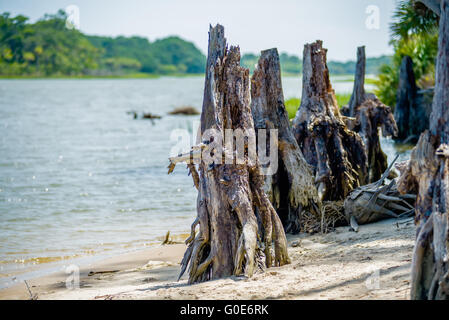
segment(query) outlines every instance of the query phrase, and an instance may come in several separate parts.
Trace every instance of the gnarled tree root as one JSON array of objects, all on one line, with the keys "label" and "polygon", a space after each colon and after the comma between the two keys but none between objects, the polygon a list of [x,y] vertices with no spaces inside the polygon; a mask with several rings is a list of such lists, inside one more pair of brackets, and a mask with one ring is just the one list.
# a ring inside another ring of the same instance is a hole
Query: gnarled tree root
[{"label": "gnarled tree root", "polygon": [[[279,266],[290,263],[288,256],[286,238],[281,222],[263,189],[263,178],[261,174],[258,159],[251,159],[249,151],[242,155],[240,150],[224,139],[226,129],[241,129],[248,132],[255,131],[250,107],[249,84],[249,71],[240,66],[240,52],[238,47],[227,48],[223,27],[218,25],[209,31],[209,45],[203,106],[201,118],[201,130],[205,135],[207,130],[213,130],[213,134],[199,146],[193,147],[189,155],[180,155],[171,159],[170,172],[178,162],[187,162],[198,190],[197,209],[197,217],[191,227],[191,234],[186,242],[188,246],[181,264],[180,278],[188,267],[189,283],[194,283],[231,276],[252,276],[257,269],[263,267]],[[220,154],[221,141],[225,141],[224,154]],[[230,163],[224,161],[230,154],[234,160]],[[245,143],[244,150],[249,150],[249,141]],[[235,159],[242,159],[243,163],[237,163]],[[193,163],[199,163],[197,171]],[[201,156],[198,162],[198,155],[200,150]],[[274,242],[274,250],[270,249]],[[213,159],[213,163],[207,160]]]}]

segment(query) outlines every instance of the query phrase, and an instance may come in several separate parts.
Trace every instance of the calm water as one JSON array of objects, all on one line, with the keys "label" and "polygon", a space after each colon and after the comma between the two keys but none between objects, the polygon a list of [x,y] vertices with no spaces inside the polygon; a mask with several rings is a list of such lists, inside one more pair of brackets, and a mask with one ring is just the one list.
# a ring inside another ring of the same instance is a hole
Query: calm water
[{"label": "calm water", "polygon": [[[169,230],[174,234],[187,233],[195,215],[196,192],[184,166],[179,165],[171,176],[167,175],[168,155],[175,142],[170,141],[170,133],[177,128],[192,130],[192,122],[200,117],[168,116],[169,111],[183,105],[191,105],[201,110],[204,77],[189,78],[169,78],[137,80],[0,80],[0,285],[13,271],[33,265],[79,257],[130,250],[153,244]],[[299,96],[301,83],[299,79],[285,78],[284,91],[286,98]],[[125,113],[131,110],[151,112],[163,116],[161,120],[152,121],[136,120]],[[352,92],[352,83],[336,82],[333,87],[340,93]],[[391,142],[383,141],[389,155],[396,153]]]}]

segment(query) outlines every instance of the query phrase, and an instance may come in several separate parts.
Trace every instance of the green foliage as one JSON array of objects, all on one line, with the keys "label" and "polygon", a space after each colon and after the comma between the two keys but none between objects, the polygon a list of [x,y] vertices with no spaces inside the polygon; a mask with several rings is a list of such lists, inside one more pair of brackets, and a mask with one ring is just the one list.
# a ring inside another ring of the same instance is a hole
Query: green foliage
[{"label": "green foliage", "polygon": [[90,43],[98,49],[102,53],[100,59],[100,73],[104,73],[110,71],[105,63],[107,60],[112,58],[117,59],[124,59],[122,58],[132,59],[139,62],[141,66],[139,71],[144,72],[152,73],[156,72],[157,64],[156,60],[150,52],[151,46],[148,39],[134,36],[129,38],[121,36],[115,38],[96,36],[86,36]]},{"label": "green foliage", "polygon": [[395,53],[391,63],[383,65],[379,75],[379,79],[376,83],[377,89],[376,93],[384,103],[394,108],[398,89],[400,68],[403,57],[408,56],[412,57],[414,73],[419,86],[423,88],[429,87],[434,84],[435,72],[435,62],[438,49],[438,18],[434,13],[424,7],[413,1],[399,1],[394,17],[395,21],[391,24],[391,30],[392,38],[391,43],[394,47]]},{"label": "green foliage", "polygon": [[[301,103],[301,99],[297,98],[291,98],[285,101],[285,107],[289,116],[289,120],[295,118],[298,109]],[[348,104],[351,96],[351,94],[336,94],[336,99],[339,107],[341,107]]]},{"label": "green foliage", "polygon": [[65,27],[66,14],[60,10],[56,15],[45,15],[45,17],[34,24],[27,24],[28,18],[21,16],[12,17],[7,13],[0,15],[0,74],[5,75],[31,74],[46,75],[58,74],[71,75],[75,75],[84,73],[88,70],[97,68],[98,51],[78,30],[70,30]]},{"label": "green foliage", "polygon": [[[339,62],[330,61],[328,64],[329,71],[331,75],[346,75],[351,74],[352,76],[355,72],[356,66],[356,61]],[[381,66],[384,64],[387,64],[391,62],[391,57],[386,55],[378,57],[372,58],[366,58],[366,74],[371,75],[369,74],[375,75],[379,74]]]},{"label": "green foliage", "polygon": [[248,54],[244,54],[241,58],[241,65],[246,68],[250,70],[250,73],[253,73],[256,66],[258,62],[259,56],[258,56],[254,54],[250,53]]},{"label": "green foliage", "polygon": [[294,74],[296,75],[302,73],[302,61],[298,57],[293,55],[289,55],[285,53],[281,53],[280,57],[280,61],[281,67],[282,72],[289,74]]},{"label": "green foliage", "polygon": [[351,94],[336,94],[336,98],[338,105],[340,108],[348,104],[350,100],[351,96]]},{"label": "green foliage", "polygon": [[[151,46],[150,52],[157,61],[159,66],[168,66],[173,69],[173,73],[204,73],[205,71],[206,58],[194,44],[183,40],[178,37],[169,37],[167,38],[155,41]],[[166,73],[166,70],[160,69],[155,70],[161,73]]]},{"label": "green foliage", "polygon": [[176,37],[170,37],[150,43],[147,38],[137,37],[118,37],[114,38],[97,36],[87,36],[76,30],[66,29],[66,14],[61,10],[55,15],[45,15],[44,18],[33,24],[29,23],[27,18],[20,15],[12,18],[9,13],[0,14],[0,76],[80,76],[84,75],[97,76],[109,76],[147,73],[156,74],[171,74],[204,73],[206,57],[191,43]]},{"label": "green foliage", "polygon": [[285,107],[289,116],[289,119],[291,119],[295,118],[296,114],[297,111],[300,105],[301,101],[299,98],[291,98],[285,101]]},{"label": "green foliage", "polygon": [[407,39],[410,35],[426,33],[432,34],[437,32],[438,24],[438,17],[435,13],[420,2],[417,2],[413,0],[401,0],[398,4],[395,12],[393,16],[394,22],[390,25],[391,36],[394,42],[396,40]]}]

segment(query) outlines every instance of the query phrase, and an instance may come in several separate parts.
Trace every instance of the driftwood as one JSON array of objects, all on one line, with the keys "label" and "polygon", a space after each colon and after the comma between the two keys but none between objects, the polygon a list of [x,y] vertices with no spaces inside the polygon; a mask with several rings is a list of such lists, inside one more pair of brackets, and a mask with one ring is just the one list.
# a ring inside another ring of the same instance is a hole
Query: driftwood
[{"label": "driftwood", "polygon": [[363,142],[359,135],[348,128],[339,110],[333,89],[330,83],[326,59],[327,50],[322,48],[322,40],[315,43],[305,45],[303,60],[303,88],[301,104],[293,122],[293,132],[307,162],[312,166],[315,177],[315,182],[318,186],[319,198],[323,201],[330,200],[334,201],[343,200],[354,188],[367,183],[367,160]]},{"label": "driftwood", "polygon": [[[413,64],[412,60],[409,56],[405,56],[402,61],[400,71],[398,93],[397,98],[397,103],[395,108],[394,115],[398,128],[398,134],[395,140],[406,142],[414,142],[416,143],[421,133],[428,129],[432,98],[433,98],[433,90],[428,90],[424,91],[419,89],[417,85],[413,69]],[[425,98],[430,94],[430,99]]]},{"label": "driftwood", "polygon": [[[150,120],[160,119],[162,118],[161,116],[150,113],[145,113],[145,112],[141,114],[141,119]],[[132,115],[134,119],[138,119],[138,113],[135,111],[128,111],[127,114]]]},{"label": "driftwood", "polygon": [[149,120],[156,119],[161,119],[162,117],[158,115],[155,115],[151,113],[143,113],[142,118],[143,119],[151,119]]},{"label": "driftwood", "polygon": [[[276,129],[278,133],[277,154],[275,167],[276,171],[265,176],[265,190],[284,225],[286,232],[297,233],[302,231],[301,220],[303,212],[319,212],[320,203],[311,168],[307,163],[294,137],[285,107],[282,86],[279,56],[277,49],[271,49],[262,52],[251,80],[251,106],[255,128],[260,131]],[[271,150],[266,150],[269,155]]]},{"label": "driftwood", "polygon": [[439,36],[438,52],[436,68],[435,95],[433,101],[429,126],[429,130],[422,134],[411,156],[410,162],[403,172],[399,184],[399,190],[403,193],[413,190],[418,192],[415,208],[416,212],[415,219],[417,223],[417,236],[413,258],[411,280],[412,278],[411,299],[449,299],[449,268],[448,264],[449,246],[449,237],[448,206],[449,192],[447,184],[449,177],[449,43],[449,0],[442,0],[440,9]]},{"label": "driftwood", "polygon": [[170,112],[169,111],[169,115],[199,115],[200,113],[196,108],[188,106],[183,106],[185,107],[180,107]]},{"label": "driftwood", "polygon": [[[187,162],[198,178],[197,218],[192,225],[191,235],[186,241],[188,248],[181,263],[180,278],[189,265],[189,284],[235,275],[243,275],[250,276],[259,268],[284,265],[290,263],[287,251],[287,241],[281,221],[263,189],[264,182],[257,159],[253,160],[245,153],[243,163],[222,164],[219,152],[219,138],[225,137],[225,130],[230,129],[255,130],[250,107],[249,70],[240,66],[240,51],[238,47],[227,48],[223,27],[218,25],[209,31],[209,44],[201,125],[201,129],[206,147],[198,165],[199,170],[198,174],[192,160]],[[225,158],[229,155],[242,156],[237,149],[231,148],[226,140]],[[204,137],[212,128],[216,133],[207,139]],[[210,156],[215,158],[214,164],[207,160]],[[172,158],[170,170],[177,161]],[[251,149],[249,141],[244,147]],[[271,248],[274,241],[274,256]],[[198,234],[195,228],[199,225]]]},{"label": "driftwood", "polygon": [[414,209],[413,205],[417,195],[407,194],[402,195],[398,192],[397,187],[396,180],[392,180],[389,184],[385,185],[385,181],[388,176],[393,165],[397,158],[396,158],[379,181],[357,188],[345,199],[344,208],[347,221],[350,223],[352,228],[356,230],[358,225],[368,224],[389,218],[404,218],[414,215]]},{"label": "driftwood", "polygon": [[368,182],[372,183],[379,180],[388,166],[387,158],[386,154],[382,151],[379,138],[379,128],[381,128],[384,137],[392,136],[396,136],[398,131],[394,117],[391,108],[382,103],[374,94],[365,92],[364,86],[366,62],[365,47],[359,47],[357,51],[357,61],[355,79],[353,92],[347,110],[347,115],[356,120],[347,121],[349,127],[360,135],[364,141],[365,149],[368,159]]}]

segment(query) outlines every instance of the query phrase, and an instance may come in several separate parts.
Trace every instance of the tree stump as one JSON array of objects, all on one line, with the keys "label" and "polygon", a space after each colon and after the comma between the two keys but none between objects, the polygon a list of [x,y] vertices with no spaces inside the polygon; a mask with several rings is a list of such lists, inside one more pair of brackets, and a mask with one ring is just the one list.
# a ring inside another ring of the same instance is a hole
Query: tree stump
[{"label": "tree stump", "polygon": [[[200,174],[194,174],[198,188],[197,211],[198,215],[192,226],[191,236],[185,242],[189,245],[182,260],[180,278],[189,265],[189,284],[235,275],[251,276],[258,267],[280,266],[289,263],[286,238],[281,221],[263,189],[264,182],[257,159],[252,159],[249,150],[253,147],[250,136],[246,142],[243,151],[224,139],[226,131],[238,129],[254,132],[254,125],[250,107],[249,70],[240,66],[240,49],[236,47],[227,48],[223,27],[219,25],[209,30],[209,44],[203,104],[201,119],[202,144],[191,151],[190,162],[180,155],[179,159],[171,159],[170,170],[180,159],[190,164],[190,171],[197,172],[192,163],[201,149],[202,155],[198,165]],[[231,155],[233,160],[223,162],[223,153],[226,160]],[[225,141],[224,153],[219,151]],[[199,223],[199,232],[194,231]],[[274,256],[271,248],[274,241]],[[244,161],[239,162],[236,158]]]},{"label": "tree stump", "polygon": [[409,56],[405,56],[402,61],[400,72],[397,103],[395,109],[394,114],[398,128],[398,134],[395,140],[406,142],[414,142],[416,143],[421,133],[428,129],[431,104],[428,108],[429,103],[426,103],[425,94],[417,86],[415,76],[413,69],[413,61]]},{"label": "tree stump", "polygon": [[[251,80],[251,106],[255,127],[258,131],[263,130],[278,130],[278,147],[275,167],[277,168],[276,173],[265,175],[265,191],[283,223],[286,232],[297,233],[301,231],[301,222],[302,212],[307,211],[319,216],[320,210],[320,203],[314,181],[311,168],[307,163],[292,132],[291,127],[285,107],[281,78],[280,60],[277,49],[271,49],[262,52]],[[272,150],[267,150],[269,154]]]},{"label": "tree stump", "polygon": [[422,134],[415,149],[413,150],[409,164],[402,174],[398,187],[402,194],[411,190],[419,191],[415,207],[416,212],[415,219],[418,226],[417,235],[412,264],[412,277],[411,299],[449,299],[449,268],[448,264],[449,244],[449,236],[448,206],[449,192],[447,184],[449,177],[449,43],[449,0],[442,0],[439,27],[439,45],[436,67],[435,95],[433,101],[429,130]]},{"label": "tree stump", "polygon": [[347,121],[350,128],[358,133],[364,141],[365,149],[368,159],[368,182],[373,183],[379,180],[387,168],[388,164],[387,157],[381,148],[379,136],[379,128],[381,128],[384,137],[397,135],[397,126],[391,108],[382,103],[373,93],[366,93],[364,88],[366,60],[365,47],[358,47],[357,54],[357,61],[354,86],[353,93],[350,100],[347,111],[349,117],[355,118],[355,121]]},{"label": "tree stump", "polygon": [[334,91],[330,83],[326,59],[327,50],[322,48],[322,41],[318,41],[312,44],[305,44],[303,59],[303,89],[301,103],[293,123],[293,132],[307,162],[312,166],[315,177],[315,182],[318,186],[319,200],[328,200],[334,201],[343,200],[354,188],[367,183],[367,160],[363,142],[359,135],[348,128],[339,110]]},{"label": "tree stump", "polygon": [[389,218],[403,218],[413,216],[414,212],[414,205],[416,198],[416,194],[407,194],[401,195],[398,190],[395,178],[389,184],[385,184],[386,177],[388,177],[393,166],[398,157],[396,158],[385,172],[380,180],[374,183],[362,186],[354,190],[344,201],[344,208],[347,222],[351,222],[351,226],[361,224],[361,225],[375,222]]}]

